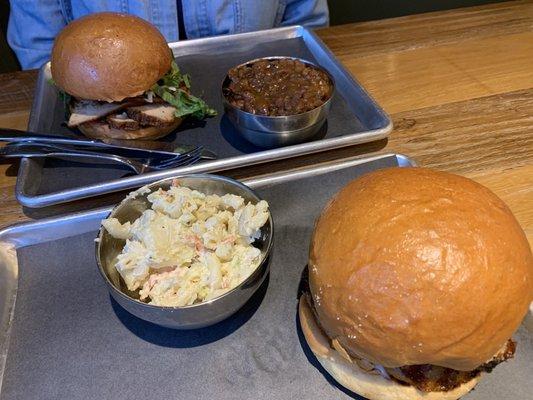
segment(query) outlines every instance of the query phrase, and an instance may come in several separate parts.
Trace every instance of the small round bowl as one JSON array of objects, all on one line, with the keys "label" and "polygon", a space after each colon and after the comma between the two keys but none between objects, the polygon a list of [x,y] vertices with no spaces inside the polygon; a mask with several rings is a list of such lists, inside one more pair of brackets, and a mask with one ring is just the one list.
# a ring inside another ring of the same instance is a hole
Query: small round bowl
[{"label": "small round bowl", "polygon": [[254,63],[263,60],[269,61],[283,59],[296,60],[324,72],[329,78],[331,85],[331,95],[322,105],[304,113],[284,116],[265,116],[244,111],[230,103],[227,99],[225,93],[230,81],[229,75],[224,80],[222,86],[222,99],[225,111],[229,119],[233,124],[239,134],[247,140],[257,146],[271,148],[304,142],[312,138],[322,127],[328,115],[335,89],[335,83],[328,71],[306,60],[293,57],[285,57],[276,56],[255,59],[239,65],[236,68]]},{"label": "small round bowl", "polygon": [[[216,323],[228,317],[238,311],[250,298],[262,284],[269,270],[269,265],[273,242],[273,223],[271,215],[267,222],[261,229],[261,237],[254,242],[254,246],[260,248],[262,255],[262,259],[259,265],[249,277],[238,286],[218,297],[201,303],[180,307],[168,307],[151,305],[140,301],[137,292],[129,292],[115,267],[116,256],[122,251],[125,241],[113,238],[102,226],[99,231],[96,243],[96,260],[99,271],[113,298],[125,309],[132,314],[142,319],[165,327],[177,329],[194,329],[208,326]],[[261,200],[251,189],[239,182],[229,178],[206,174],[189,174],[166,179],[148,185],[129,195],[113,209],[109,216],[116,218],[122,223],[135,221],[150,205],[146,197],[148,193],[143,189],[156,190],[160,188],[168,189],[175,180],[179,181],[180,185],[195,189],[204,193],[222,195],[229,193],[238,195],[255,204]]]}]

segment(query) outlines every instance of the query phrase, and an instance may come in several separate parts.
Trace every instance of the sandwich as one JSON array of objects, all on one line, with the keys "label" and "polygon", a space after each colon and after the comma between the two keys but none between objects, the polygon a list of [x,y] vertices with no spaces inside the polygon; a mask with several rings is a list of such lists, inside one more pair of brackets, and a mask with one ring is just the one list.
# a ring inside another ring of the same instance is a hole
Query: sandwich
[{"label": "sandwich", "polygon": [[490,190],[467,178],[423,168],[390,168],[367,174],[349,183],[328,204],[317,221],[311,241],[308,269],[308,287],[300,298],[299,317],[304,337],[320,363],[341,385],[371,400],[456,400],[469,392],[485,374],[520,351],[511,336],[521,323],[533,298],[533,258],[527,238],[509,208]]},{"label": "sandwich", "polygon": [[53,82],[63,94],[68,112],[67,127],[77,128],[88,137],[98,139],[155,139],[163,137],[176,129],[186,117],[201,119],[217,114],[203,100],[191,94],[189,76],[181,73],[163,36],[153,25],[143,19],[127,14],[106,12],[91,14],[76,20],[65,27],[55,39],[50,62]]}]

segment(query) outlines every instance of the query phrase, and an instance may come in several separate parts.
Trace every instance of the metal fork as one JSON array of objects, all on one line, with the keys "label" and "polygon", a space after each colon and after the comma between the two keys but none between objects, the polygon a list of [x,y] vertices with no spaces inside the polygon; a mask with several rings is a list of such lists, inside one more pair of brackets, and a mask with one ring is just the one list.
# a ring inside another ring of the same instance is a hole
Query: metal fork
[{"label": "metal fork", "polygon": [[0,156],[6,158],[72,158],[100,160],[121,164],[127,167],[137,174],[141,174],[150,171],[168,169],[193,164],[201,159],[202,146],[197,147],[189,152],[170,157],[165,160],[159,159],[155,162],[153,159],[143,160],[120,156],[119,155],[102,153],[66,148],[54,145],[33,144],[26,143],[25,145],[17,144],[10,144],[0,149]]},{"label": "metal fork", "polygon": [[152,167],[156,168],[163,167],[170,164],[171,165],[175,162],[191,156],[195,157],[197,152],[203,153],[203,148],[192,147],[191,149],[185,152],[177,153],[169,153],[165,155],[158,153],[151,154],[143,153],[138,154],[134,151],[129,151],[126,153],[121,153],[122,149],[115,151],[111,151],[111,149],[87,148],[80,148],[76,145],[38,142],[36,140],[31,142],[12,142],[7,144],[6,146],[24,150],[35,149],[42,151],[48,150],[54,152],[58,151],[63,152],[89,153],[94,153],[108,155],[116,155],[131,160],[138,160]]},{"label": "metal fork", "polygon": [[[58,135],[45,134],[33,132],[16,130],[12,129],[0,128],[0,142],[17,143],[26,143],[33,142],[37,144],[63,145],[72,146],[85,150],[99,152],[103,151],[127,157],[132,157],[139,158],[140,153],[147,157],[167,156],[171,156],[188,152],[194,149],[194,145],[149,140],[145,141],[112,139],[105,139],[105,142],[95,139],[90,139],[82,137],[74,137]],[[217,159],[217,154],[212,151],[205,148],[204,145],[201,156],[202,159]]]}]

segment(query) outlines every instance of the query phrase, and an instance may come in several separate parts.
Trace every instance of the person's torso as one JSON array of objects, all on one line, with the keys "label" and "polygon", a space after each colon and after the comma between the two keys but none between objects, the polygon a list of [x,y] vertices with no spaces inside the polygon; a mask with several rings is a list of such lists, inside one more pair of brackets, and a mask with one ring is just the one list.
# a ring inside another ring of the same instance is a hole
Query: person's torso
[{"label": "person's torso", "polygon": [[[283,17],[286,2],[279,0],[181,0],[182,14],[186,33],[188,38],[192,38],[265,29],[279,25]],[[136,15],[149,21],[159,28],[159,29],[169,42],[179,40],[178,17],[178,0],[59,0],[62,6],[62,13],[68,22],[90,13],[105,11],[123,12]]]}]

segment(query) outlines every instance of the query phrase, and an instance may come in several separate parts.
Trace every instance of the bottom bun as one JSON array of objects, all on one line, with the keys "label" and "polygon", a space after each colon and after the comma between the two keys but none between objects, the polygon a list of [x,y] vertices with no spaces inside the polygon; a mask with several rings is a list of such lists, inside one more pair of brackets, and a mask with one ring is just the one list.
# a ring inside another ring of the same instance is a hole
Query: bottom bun
[{"label": "bottom bun", "polygon": [[412,386],[404,385],[392,380],[388,380],[379,374],[367,372],[358,367],[357,363],[351,363],[330,346],[329,340],[318,325],[306,294],[300,297],[299,308],[299,318],[304,336],[312,351],[322,366],[336,381],[346,388],[370,400],[456,400],[470,392],[479,381],[479,376],[452,390],[444,392],[423,392]]},{"label": "bottom bun", "polygon": [[134,130],[130,130],[118,129],[110,127],[108,123],[99,121],[83,124],[78,127],[81,132],[86,136],[93,139],[114,139],[137,140],[153,140],[161,138],[167,135],[176,129],[181,124],[182,119],[178,117],[172,125],[161,127],[153,127],[149,126]]}]

